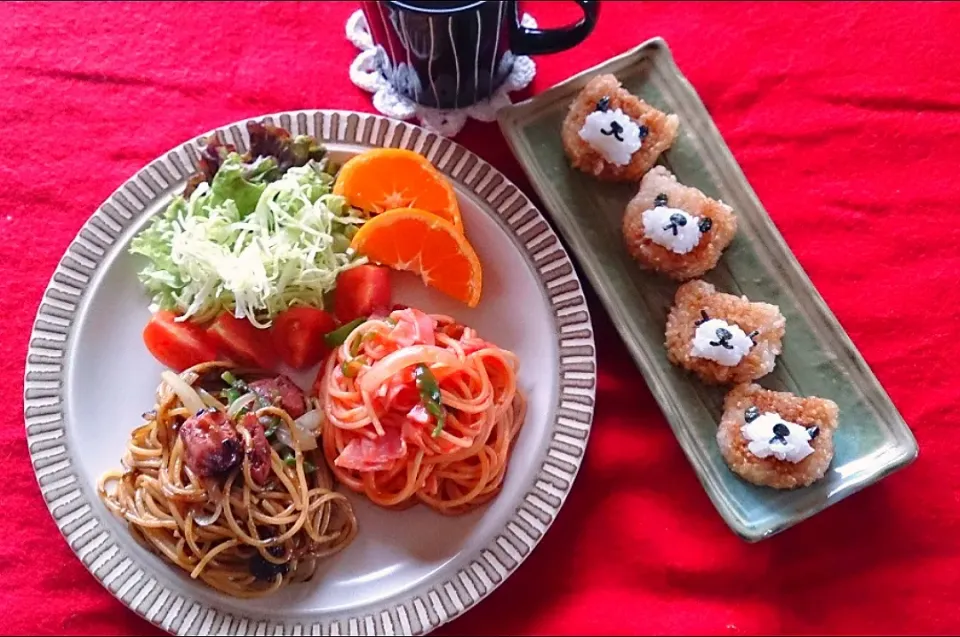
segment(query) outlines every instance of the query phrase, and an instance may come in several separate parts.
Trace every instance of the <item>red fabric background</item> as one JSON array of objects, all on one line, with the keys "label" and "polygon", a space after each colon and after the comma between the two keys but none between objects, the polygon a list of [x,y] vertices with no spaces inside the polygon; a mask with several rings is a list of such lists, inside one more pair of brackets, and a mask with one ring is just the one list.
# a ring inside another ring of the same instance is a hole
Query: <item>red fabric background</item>
[{"label": "red fabric background", "polygon": [[[960,51],[960,4],[948,3],[665,3],[607,1],[596,33],[577,51],[539,58],[534,93],[657,34],[665,37],[787,241],[916,434],[922,450],[918,463],[770,541],[748,546],[732,535],[713,508],[602,309],[591,294],[600,363],[597,410],[589,453],[575,488],[553,528],[522,568],[475,610],[441,630],[442,634],[865,632],[954,633],[960,629],[960,503],[955,369],[960,353],[957,274],[960,264],[960,83],[955,74]],[[258,4],[0,4],[0,120],[7,131],[0,160],[2,288],[6,319],[0,323],[0,392],[19,402],[0,431],[3,512],[0,521],[0,633],[151,634],[158,632],[111,597],[81,565],[58,533],[41,499],[26,452],[19,405],[27,337],[43,290],[63,250],[91,212],[134,171],[174,145],[218,125],[266,113],[312,106],[372,111],[369,96],[350,84],[346,68],[355,53],[341,28],[355,2]],[[494,124],[471,123],[457,139],[532,192]],[[563,3],[527,3],[543,24],[560,24],[574,14]]]}]

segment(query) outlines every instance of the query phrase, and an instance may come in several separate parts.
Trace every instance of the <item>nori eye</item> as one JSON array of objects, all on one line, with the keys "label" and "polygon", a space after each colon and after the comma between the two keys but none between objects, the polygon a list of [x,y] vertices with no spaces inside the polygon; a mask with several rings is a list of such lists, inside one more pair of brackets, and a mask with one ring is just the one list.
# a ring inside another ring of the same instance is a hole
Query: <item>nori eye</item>
[{"label": "nori eye", "polygon": [[609,108],[610,99],[609,96],[604,96],[597,102],[596,110],[602,112],[606,112]]},{"label": "nori eye", "polygon": [[703,233],[708,232],[712,227],[713,223],[710,218],[704,218],[698,223],[699,230]]},{"label": "nori eye", "polygon": [[668,196],[664,193],[660,193],[655,197],[654,202],[654,207],[666,206],[668,202]]},{"label": "nori eye", "polygon": [[815,440],[819,436],[820,430],[818,426],[814,426],[807,429],[808,436],[810,441]]},{"label": "nori eye", "polygon": [[755,406],[751,406],[746,410],[744,414],[744,418],[745,422],[749,423],[757,419],[760,415],[759,409]]},{"label": "nori eye", "polygon": [[638,132],[639,138],[642,142],[649,134],[649,130],[647,126],[643,125],[639,125]]}]

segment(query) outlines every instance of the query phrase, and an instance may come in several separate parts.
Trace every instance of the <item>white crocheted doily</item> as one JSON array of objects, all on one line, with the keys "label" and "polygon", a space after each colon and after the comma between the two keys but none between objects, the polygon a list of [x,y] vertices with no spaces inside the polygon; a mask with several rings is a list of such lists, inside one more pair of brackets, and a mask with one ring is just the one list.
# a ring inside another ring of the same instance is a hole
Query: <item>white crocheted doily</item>
[{"label": "white crocheted doily", "polygon": [[[384,49],[373,43],[363,12],[357,9],[346,22],[346,37],[362,51],[350,65],[350,78],[355,85],[373,94],[373,106],[386,116],[404,120],[416,117],[422,126],[445,136],[454,136],[462,129],[468,118],[487,122],[494,121],[496,112],[501,107],[511,103],[507,93],[520,90],[528,86],[535,76],[536,68],[535,62],[529,56],[514,56],[508,52],[504,56],[507,65],[512,58],[512,70],[504,82],[490,98],[461,109],[443,110],[423,106],[400,94],[388,81],[384,73],[394,73]],[[528,14],[523,14],[521,25],[535,29],[538,23]]]}]

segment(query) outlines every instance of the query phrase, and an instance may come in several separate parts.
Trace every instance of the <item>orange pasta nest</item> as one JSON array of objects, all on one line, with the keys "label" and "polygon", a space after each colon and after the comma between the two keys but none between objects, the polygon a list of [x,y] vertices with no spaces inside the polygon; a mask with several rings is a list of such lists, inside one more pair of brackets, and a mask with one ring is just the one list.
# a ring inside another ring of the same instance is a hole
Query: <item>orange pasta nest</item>
[{"label": "orange pasta nest", "polygon": [[326,361],[317,385],[325,415],[322,434],[324,456],[339,482],[386,508],[405,508],[419,501],[444,514],[461,514],[492,499],[500,490],[513,443],[524,420],[525,401],[516,384],[518,360],[513,353],[481,339],[474,329],[457,324],[451,317],[425,314],[413,308],[394,310],[388,317],[372,318],[356,327]]}]

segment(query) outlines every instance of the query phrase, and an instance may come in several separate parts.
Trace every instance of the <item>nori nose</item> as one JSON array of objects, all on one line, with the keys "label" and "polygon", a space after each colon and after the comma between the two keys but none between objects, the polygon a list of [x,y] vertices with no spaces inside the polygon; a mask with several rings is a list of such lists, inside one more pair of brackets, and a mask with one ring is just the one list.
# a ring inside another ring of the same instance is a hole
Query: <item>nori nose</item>
[{"label": "nori nose", "polygon": [[669,218],[671,223],[677,226],[686,226],[687,220],[685,216],[679,213],[672,213]]},{"label": "nori nose", "polygon": [[726,329],[721,327],[722,328],[717,328],[716,333],[717,337],[722,341],[731,339],[733,335],[730,331]]},{"label": "nori nose", "polygon": [[790,434],[789,428],[784,423],[779,423],[773,426],[773,432],[776,437],[782,438],[786,438]]}]

